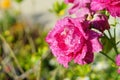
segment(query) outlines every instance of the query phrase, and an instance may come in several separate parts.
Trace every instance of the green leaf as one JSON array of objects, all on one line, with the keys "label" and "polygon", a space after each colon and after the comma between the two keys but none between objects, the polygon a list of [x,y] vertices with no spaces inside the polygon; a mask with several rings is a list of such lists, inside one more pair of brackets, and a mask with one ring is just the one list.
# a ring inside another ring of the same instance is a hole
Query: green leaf
[{"label": "green leaf", "polygon": [[59,7],[60,5],[57,0],[53,5],[53,9],[55,12],[59,12]]},{"label": "green leaf", "polygon": [[49,9],[49,12],[55,13],[57,16],[61,16],[64,15],[65,10],[67,7],[67,5],[63,2],[61,3],[57,1],[53,4],[52,9]]},{"label": "green leaf", "polygon": [[66,9],[67,7],[67,5],[63,2],[62,1],[60,8],[60,10]]}]

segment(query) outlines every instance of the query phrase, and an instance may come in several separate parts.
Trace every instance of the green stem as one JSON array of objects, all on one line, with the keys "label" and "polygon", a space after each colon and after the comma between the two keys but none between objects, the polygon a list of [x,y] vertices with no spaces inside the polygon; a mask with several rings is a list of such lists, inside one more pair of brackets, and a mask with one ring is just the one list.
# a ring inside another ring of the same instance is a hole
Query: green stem
[{"label": "green stem", "polygon": [[36,73],[37,71],[37,79],[35,80],[40,80],[41,76],[41,58],[38,62],[37,69]]},{"label": "green stem", "polygon": [[116,44],[117,46],[120,42],[120,41],[119,40]]},{"label": "green stem", "polygon": [[112,37],[110,30],[108,30],[108,32],[111,39]]},{"label": "green stem", "polygon": [[[117,49],[116,43],[116,39],[114,39],[114,43],[111,39],[113,38],[112,37],[110,30],[108,30],[108,31],[110,38],[110,39],[109,39],[113,46],[115,53],[118,54],[119,53]],[[117,30],[114,30],[114,37],[116,38],[115,31]]]},{"label": "green stem", "polygon": [[109,59],[114,63],[116,62],[113,60],[113,59],[103,52],[99,52]]}]

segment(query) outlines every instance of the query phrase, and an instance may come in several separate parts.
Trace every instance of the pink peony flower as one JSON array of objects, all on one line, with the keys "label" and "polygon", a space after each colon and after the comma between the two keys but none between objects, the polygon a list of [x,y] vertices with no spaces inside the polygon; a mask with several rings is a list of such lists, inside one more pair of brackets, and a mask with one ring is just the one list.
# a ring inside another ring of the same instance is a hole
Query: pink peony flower
[{"label": "pink peony flower", "polygon": [[92,53],[101,51],[102,47],[99,41],[100,34],[95,32],[96,31],[93,31],[89,29],[89,25],[88,22],[83,21],[78,18],[73,18],[67,17],[58,21],[53,29],[54,30],[51,30],[48,34],[46,38],[46,40],[50,46],[50,50],[51,49],[53,54],[57,59],[59,63],[64,65],[64,67],[68,67],[68,63],[72,60],[74,60],[74,62],[82,65],[83,64],[91,63],[93,60],[93,56],[94,54]]},{"label": "pink peony flower", "polygon": [[99,10],[103,10],[106,9],[109,13],[110,11],[110,14],[114,17],[118,16],[119,18],[120,16],[120,0],[92,0],[91,7],[91,9],[95,11]]},{"label": "pink peony flower", "polygon": [[110,25],[109,25],[107,16],[106,16],[102,14],[95,14],[93,19],[92,19],[91,23],[93,27],[93,28],[97,29],[102,32],[105,30],[110,28]]}]

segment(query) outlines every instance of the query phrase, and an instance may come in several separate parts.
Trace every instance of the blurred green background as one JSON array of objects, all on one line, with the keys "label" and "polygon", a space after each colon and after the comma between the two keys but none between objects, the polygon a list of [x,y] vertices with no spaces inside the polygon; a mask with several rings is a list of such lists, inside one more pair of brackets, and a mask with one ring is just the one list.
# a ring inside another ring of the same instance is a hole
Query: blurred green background
[{"label": "blurred green background", "polygon": [[[97,54],[96,53],[94,62],[91,64],[85,65],[83,66],[75,64],[72,61],[69,65],[69,68],[65,68],[56,61],[56,59],[52,54],[47,43],[45,42],[45,38],[48,32],[54,25],[56,21],[57,20],[62,17],[66,14],[66,10],[68,7],[67,5],[63,3],[63,0],[0,0],[0,80],[120,80],[120,78],[118,74],[117,73],[117,67],[109,60],[101,54]],[[109,52],[109,55],[115,57],[115,53],[111,50],[110,52],[110,48],[107,48],[107,55]],[[109,43],[105,42],[107,47]]]}]

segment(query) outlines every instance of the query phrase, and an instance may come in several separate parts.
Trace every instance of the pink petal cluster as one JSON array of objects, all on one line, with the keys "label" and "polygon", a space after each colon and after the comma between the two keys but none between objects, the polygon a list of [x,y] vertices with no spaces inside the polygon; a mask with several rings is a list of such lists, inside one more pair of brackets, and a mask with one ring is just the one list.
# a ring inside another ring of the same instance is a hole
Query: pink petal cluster
[{"label": "pink petal cluster", "polygon": [[[119,53],[116,57],[116,65],[120,67],[120,55]],[[118,73],[120,74],[120,69],[118,69]]]},{"label": "pink petal cluster", "polygon": [[89,29],[89,27],[90,27],[88,22],[86,21],[80,20],[80,18],[75,18],[65,17],[65,18],[58,21],[53,29],[54,30],[51,30],[46,38],[46,40],[49,44],[52,51],[55,57],[57,57],[57,59],[59,63],[64,65],[64,67],[68,67],[68,63],[72,60],[74,60],[74,62],[82,65],[83,64],[91,63],[93,60],[94,54],[92,53],[97,52],[98,52],[102,50],[102,46],[99,41],[99,39],[101,35],[98,33],[94,31]]},{"label": "pink petal cluster", "polygon": [[91,19],[91,24],[93,27],[94,28],[102,32],[105,32],[103,31],[110,28],[110,26],[108,22],[108,18],[103,14],[95,14],[92,20]]},{"label": "pink petal cluster", "polygon": [[96,12],[100,10],[108,10],[106,11],[110,12],[110,13],[113,17],[117,17],[115,16],[120,17],[120,0],[65,0],[65,3],[72,3],[73,5],[73,6],[70,10],[69,8],[69,13],[72,14],[76,12],[81,8],[85,7],[91,9],[90,12],[92,10]]},{"label": "pink petal cluster", "polygon": [[[65,0],[65,3],[72,3],[73,5],[73,7],[69,9],[69,13],[72,14],[78,11],[79,11],[80,8],[86,8],[90,2],[90,0]],[[83,13],[84,12],[80,13],[83,14]]]},{"label": "pink petal cluster", "polygon": [[91,9],[95,11],[102,10],[106,9],[109,13],[110,12],[111,15],[115,17],[117,16],[120,17],[120,0],[92,0],[91,5]]},{"label": "pink petal cluster", "polygon": [[[69,9],[69,12],[70,14],[75,14],[76,15],[76,17],[87,19],[87,17],[90,15],[94,17],[91,20],[89,20],[92,26],[92,28],[94,28],[100,31],[103,33],[105,30],[108,30],[111,27],[109,25],[107,16],[99,13],[95,13],[93,10],[95,10],[97,12],[99,10],[105,9],[103,8],[104,6],[101,6],[100,8],[99,4],[96,5],[96,4],[93,5],[93,3],[95,3],[96,0],[65,0],[65,1],[67,4],[70,3],[73,4],[73,7]],[[96,7],[99,6],[99,8],[94,9]],[[102,1],[105,2],[105,0]],[[110,1],[107,2],[110,3]],[[93,10],[91,10],[91,7]],[[101,1],[101,0],[98,1]]]}]

